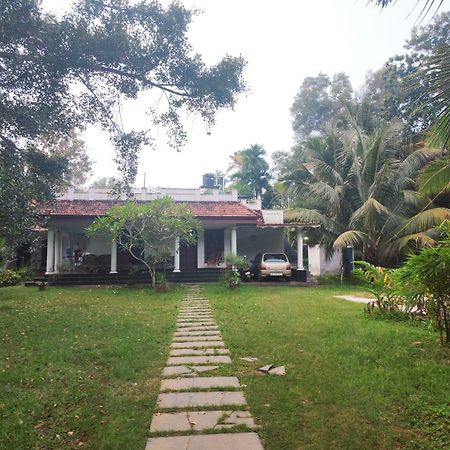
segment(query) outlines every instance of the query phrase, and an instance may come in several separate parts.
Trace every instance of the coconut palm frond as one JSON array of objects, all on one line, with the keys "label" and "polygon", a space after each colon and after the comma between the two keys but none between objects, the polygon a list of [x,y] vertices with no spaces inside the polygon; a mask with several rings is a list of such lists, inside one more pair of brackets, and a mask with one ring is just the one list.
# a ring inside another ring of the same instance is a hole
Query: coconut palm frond
[{"label": "coconut palm frond", "polygon": [[394,236],[395,239],[402,235],[406,235],[418,233],[423,232],[429,230],[438,226],[443,222],[450,219],[450,209],[441,207],[437,207],[439,208],[434,208],[423,211],[415,215],[409,219],[407,221],[397,232]]},{"label": "coconut palm frond", "polygon": [[416,210],[422,208],[426,205],[424,198],[416,191],[410,190],[404,190],[402,191],[403,197],[403,201],[406,207],[410,207]]},{"label": "coconut palm frond", "polygon": [[339,234],[341,228],[339,224],[320,212],[316,210],[303,208],[298,208],[296,209],[286,210],[284,214],[284,222],[288,224],[301,222],[302,223],[311,223],[315,224],[320,225],[327,231],[332,233]]},{"label": "coconut palm frond", "polygon": [[425,232],[419,232],[417,233],[409,234],[400,238],[393,242],[394,246],[398,248],[399,250],[407,246],[412,243],[415,248],[422,248],[428,246],[433,246],[437,244],[437,242],[435,239]]},{"label": "coconut palm frond", "polygon": [[416,150],[405,158],[399,165],[399,173],[406,178],[415,178],[418,172],[424,168],[428,163],[435,160],[443,155],[443,150],[439,148],[424,147]]},{"label": "coconut palm frond", "polygon": [[429,58],[424,67],[425,77],[429,84],[431,91],[437,93],[431,100],[432,106],[439,114],[438,120],[432,130],[430,141],[434,144],[445,148],[450,142],[450,45],[443,45],[437,49],[433,56]]},{"label": "coconut palm frond", "polygon": [[334,242],[333,247],[336,248],[341,248],[349,246],[356,248],[360,247],[364,242],[367,238],[366,233],[355,230],[348,230],[338,236]]},{"label": "coconut palm frond", "polygon": [[418,176],[418,181],[419,191],[423,194],[429,195],[441,192],[450,188],[450,158],[446,158],[438,160],[429,163]]},{"label": "coconut palm frond", "polygon": [[362,223],[371,223],[375,224],[380,219],[386,218],[392,213],[386,207],[373,197],[370,197],[365,201],[363,205],[354,212],[350,220],[350,226],[356,226]]},{"label": "coconut palm frond", "polygon": [[312,171],[313,171],[314,176],[320,180],[334,185],[337,184],[343,184],[343,180],[341,174],[330,165],[323,161],[318,159],[311,159],[311,163],[313,167]]}]

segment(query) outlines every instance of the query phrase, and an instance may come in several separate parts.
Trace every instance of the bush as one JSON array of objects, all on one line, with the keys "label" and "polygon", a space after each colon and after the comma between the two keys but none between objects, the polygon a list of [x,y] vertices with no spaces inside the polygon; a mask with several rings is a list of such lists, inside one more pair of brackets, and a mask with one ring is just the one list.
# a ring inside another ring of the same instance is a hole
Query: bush
[{"label": "bush", "polygon": [[247,262],[245,257],[233,254],[230,254],[225,257],[225,261],[227,265],[227,267],[225,271],[221,277],[221,281],[226,287],[231,288],[235,288],[239,286],[241,282],[241,277],[238,269],[243,269],[247,266]]},{"label": "bush", "polygon": [[5,270],[1,272],[0,273],[0,287],[11,286],[13,286],[19,284],[22,280],[20,274],[15,271],[11,270]]},{"label": "bush", "polygon": [[29,266],[25,266],[18,269],[17,272],[21,278],[22,281],[28,281],[33,280],[33,279],[35,275],[33,269]]},{"label": "bush", "polygon": [[450,344],[450,221],[445,221],[440,228],[444,238],[437,246],[423,249],[420,253],[409,256],[404,266],[396,271],[396,280],[403,295],[407,299],[411,302],[420,299],[428,314],[433,321],[436,328],[441,333],[441,343],[444,343],[444,333],[445,335],[445,343]]}]

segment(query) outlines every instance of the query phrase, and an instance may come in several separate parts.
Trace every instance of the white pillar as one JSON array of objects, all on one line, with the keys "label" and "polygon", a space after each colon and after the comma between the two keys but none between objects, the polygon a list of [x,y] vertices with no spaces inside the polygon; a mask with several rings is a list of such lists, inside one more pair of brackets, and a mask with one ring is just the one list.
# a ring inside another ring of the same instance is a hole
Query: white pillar
[{"label": "white pillar", "polygon": [[117,242],[116,238],[113,238],[112,240],[111,251],[111,256],[110,273],[112,274],[116,274],[117,272]]},{"label": "white pillar", "polygon": [[55,235],[54,230],[49,228],[48,230],[47,247],[46,271],[46,274],[52,274],[54,269],[54,246],[55,242],[54,241]]},{"label": "white pillar", "polygon": [[297,269],[300,270],[304,270],[303,261],[303,231],[301,228],[297,228],[297,261],[298,259],[297,265]]},{"label": "white pillar", "polygon": [[174,262],[174,268],[173,272],[180,272],[180,238],[178,237],[176,237],[175,243]]},{"label": "white pillar", "polygon": [[237,255],[237,232],[236,227],[232,227],[234,228],[231,228],[231,253],[235,255]]},{"label": "white pillar", "polygon": [[54,263],[54,273],[58,273],[61,271],[62,253],[62,238],[60,230],[57,230],[55,234],[54,243],[55,250]]}]

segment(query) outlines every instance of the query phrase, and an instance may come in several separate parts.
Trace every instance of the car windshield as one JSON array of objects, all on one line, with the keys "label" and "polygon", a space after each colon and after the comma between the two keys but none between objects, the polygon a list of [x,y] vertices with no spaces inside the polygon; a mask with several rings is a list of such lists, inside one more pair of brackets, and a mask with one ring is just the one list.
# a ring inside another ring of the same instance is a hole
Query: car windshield
[{"label": "car windshield", "polygon": [[287,258],[286,255],[282,254],[265,254],[263,259],[265,263],[266,262],[287,262]]}]

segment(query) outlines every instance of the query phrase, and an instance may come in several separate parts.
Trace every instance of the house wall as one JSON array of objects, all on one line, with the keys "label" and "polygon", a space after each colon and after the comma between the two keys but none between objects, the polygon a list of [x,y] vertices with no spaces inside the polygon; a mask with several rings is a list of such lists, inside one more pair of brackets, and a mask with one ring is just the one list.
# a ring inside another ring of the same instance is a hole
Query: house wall
[{"label": "house wall", "polygon": [[330,273],[340,273],[342,264],[341,257],[341,251],[339,250],[334,252],[331,258],[327,260],[325,249],[317,245],[314,246],[308,246],[308,262],[309,270],[311,274],[316,276],[325,274]]},{"label": "house wall", "polygon": [[284,252],[284,234],[282,228],[268,228],[246,227],[237,228],[237,253],[240,255],[245,255],[248,261],[253,260],[258,253],[265,252]]}]

